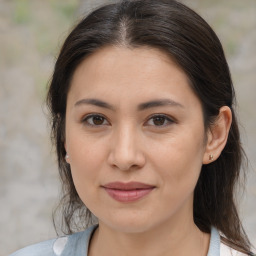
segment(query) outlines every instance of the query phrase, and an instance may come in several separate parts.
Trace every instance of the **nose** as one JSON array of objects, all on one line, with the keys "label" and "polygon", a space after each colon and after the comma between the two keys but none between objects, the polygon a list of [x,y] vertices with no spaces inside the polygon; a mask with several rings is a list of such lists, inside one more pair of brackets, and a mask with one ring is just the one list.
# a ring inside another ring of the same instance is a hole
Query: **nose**
[{"label": "nose", "polygon": [[143,145],[140,144],[138,132],[133,129],[127,125],[125,125],[116,132],[114,132],[111,143],[111,148],[108,159],[108,162],[111,166],[123,171],[134,170],[139,169],[143,167],[145,163],[145,157],[143,153]]}]

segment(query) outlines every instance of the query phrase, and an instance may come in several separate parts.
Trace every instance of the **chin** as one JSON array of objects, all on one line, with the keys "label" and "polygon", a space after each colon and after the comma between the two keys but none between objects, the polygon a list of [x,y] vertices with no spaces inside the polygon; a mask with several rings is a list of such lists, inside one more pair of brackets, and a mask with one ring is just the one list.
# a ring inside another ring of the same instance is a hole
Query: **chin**
[{"label": "chin", "polygon": [[132,216],[132,214],[129,216],[125,216],[123,215],[120,219],[120,216],[106,220],[107,221],[98,221],[101,223],[105,226],[107,226],[112,229],[119,232],[126,233],[142,233],[147,231],[151,229],[153,225],[152,226],[153,222],[145,216]]}]

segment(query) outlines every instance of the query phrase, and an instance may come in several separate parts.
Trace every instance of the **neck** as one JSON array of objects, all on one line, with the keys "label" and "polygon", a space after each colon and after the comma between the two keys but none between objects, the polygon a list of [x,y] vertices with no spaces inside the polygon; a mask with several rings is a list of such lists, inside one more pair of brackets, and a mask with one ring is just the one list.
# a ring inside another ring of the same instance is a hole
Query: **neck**
[{"label": "neck", "polygon": [[187,220],[182,223],[182,226],[174,223],[164,223],[147,231],[138,233],[125,233],[107,226],[102,223],[99,223],[99,227],[95,232],[91,241],[88,256],[117,256],[121,255],[126,256],[130,255],[137,256],[145,255],[150,256],[172,256],[176,255],[183,256],[206,256],[208,251],[210,236],[209,234],[205,234],[200,231],[191,219]]}]

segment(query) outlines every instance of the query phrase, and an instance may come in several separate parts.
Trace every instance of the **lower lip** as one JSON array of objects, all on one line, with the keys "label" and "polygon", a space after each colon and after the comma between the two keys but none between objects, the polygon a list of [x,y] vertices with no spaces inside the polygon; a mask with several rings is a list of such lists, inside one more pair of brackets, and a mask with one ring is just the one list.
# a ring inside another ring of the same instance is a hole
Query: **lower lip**
[{"label": "lower lip", "polygon": [[105,188],[106,191],[111,197],[117,201],[122,202],[133,202],[143,198],[144,197],[150,193],[154,188],[141,189],[127,190],[119,190],[115,189]]}]

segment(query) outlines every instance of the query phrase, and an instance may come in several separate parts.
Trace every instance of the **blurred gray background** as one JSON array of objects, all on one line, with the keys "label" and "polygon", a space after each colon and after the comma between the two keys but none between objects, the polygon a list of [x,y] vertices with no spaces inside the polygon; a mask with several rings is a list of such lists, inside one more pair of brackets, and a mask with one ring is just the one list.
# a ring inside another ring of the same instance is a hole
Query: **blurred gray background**
[{"label": "blurred gray background", "polygon": [[[47,84],[52,72],[53,66],[60,47],[71,28],[84,12],[87,12],[99,4],[110,1],[48,0],[0,0],[0,228],[0,256],[2,256],[27,245],[56,236],[51,219],[52,211],[58,202],[60,189],[54,152],[49,141],[49,129],[44,102]],[[240,211],[244,225],[253,244],[256,245],[256,123],[256,0],[214,0],[184,0],[184,2],[201,14],[215,30],[222,42],[229,62],[238,100],[238,109],[244,146],[250,161],[248,180],[243,199],[239,201]]]}]

